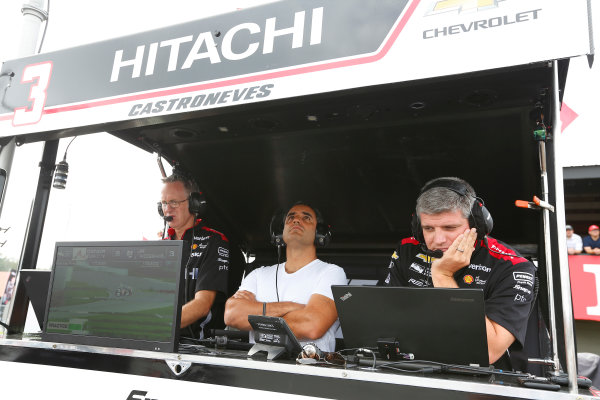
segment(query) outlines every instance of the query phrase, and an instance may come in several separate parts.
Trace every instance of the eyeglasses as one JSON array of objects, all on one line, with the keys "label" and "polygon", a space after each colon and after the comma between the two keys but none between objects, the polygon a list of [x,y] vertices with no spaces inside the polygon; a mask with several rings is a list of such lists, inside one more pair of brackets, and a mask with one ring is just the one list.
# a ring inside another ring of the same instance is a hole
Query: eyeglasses
[{"label": "eyeglasses", "polygon": [[185,202],[189,199],[185,199],[180,201],[174,200],[172,200],[168,202],[164,201],[160,202],[157,203],[164,209],[168,206],[167,205],[171,207],[172,208],[177,208],[179,207],[181,203]]},{"label": "eyeglasses", "polygon": [[315,344],[309,343],[303,347],[296,360],[297,364],[303,364],[329,366],[333,366],[346,367],[346,359],[340,352],[323,352],[317,348]]}]

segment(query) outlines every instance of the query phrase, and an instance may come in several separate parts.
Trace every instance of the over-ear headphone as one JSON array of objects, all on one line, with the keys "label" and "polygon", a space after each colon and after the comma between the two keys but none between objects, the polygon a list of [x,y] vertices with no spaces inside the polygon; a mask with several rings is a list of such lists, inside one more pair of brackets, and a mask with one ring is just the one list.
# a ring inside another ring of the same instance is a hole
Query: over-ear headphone
[{"label": "over-ear headphone", "polygon": [[[189,212],[199,218],[203,217],[206,213],[207,205],[206,199],[202,192],[191,192],[188,198],[188,208]],[[164,217],[164,213],[161,202],[157,202],[157,208],[158,214],[162,217]]]},{"label": "over-ear headphone", "polygon": [[[271,219],[270,226],[269,225],[271,243],[277,246],[285,246],[285,242],[283,240],[283,232],[287,213],[293,206],[284,211],[280,209],[276,212]],[[317,221],[314,244],[318,247],[325,247],[330,243],[332,235],[328,224],[325,223],[319,210],[309,205],[302,202],[298,202],[293,205],[305,205],[311,208],[315,213]]]},{"label": "over-ear headphone", "polygon": [[[491,214],[485,206],[483,200],[475,195],[475,199],[468,220],[469,226],[477,229],[477,240],[481,240],[493,230],[493,220]],[[445,178],[440,178],[432,181],[425,185],[420,191],[420,195],[433,188],[439,187],[448,189],[462,196],[469,197],[467,187],[461,182],[456,180]],[[425,242],[422,231],[421,223],[416,209],[412,216],[411,225],[413,236],[422,243]]]}]

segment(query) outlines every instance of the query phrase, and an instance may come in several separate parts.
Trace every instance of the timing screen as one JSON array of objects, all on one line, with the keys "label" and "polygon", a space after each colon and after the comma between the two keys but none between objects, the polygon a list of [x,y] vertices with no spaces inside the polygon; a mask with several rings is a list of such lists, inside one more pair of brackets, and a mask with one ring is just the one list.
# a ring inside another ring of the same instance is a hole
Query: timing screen
[{"label": "timing screen", "polygon": [[169,341],[173,334],[175,321],[178,294],[177,289],[177,276],[180,270],[177,247],[165,246],[114,247],[69,247],[57,248],[50,304],[47,319],[46,332],[114,338],[156,341]]}]

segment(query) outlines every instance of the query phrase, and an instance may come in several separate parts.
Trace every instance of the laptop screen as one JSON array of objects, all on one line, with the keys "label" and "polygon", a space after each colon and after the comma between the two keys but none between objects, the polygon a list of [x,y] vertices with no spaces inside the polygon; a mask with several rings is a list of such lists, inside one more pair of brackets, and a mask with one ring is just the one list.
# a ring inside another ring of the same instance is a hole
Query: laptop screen
[{"label": "laptop screen", "polygon": [[401,353],[413,353],[415,359],[462,365],[476,364],[486,367],[489,363],[487,345],[483,291],[478,289],[413,288],[402,287],[335,286],[331,286],[346,348],[371,347],[377,348],[379,339],[396,339]]},{"label": "laptop screen", "polygon": [[42,336],[45,341],[145,350],[172,352],[177,350],[180,313],[179,301],[182,248],[182,241],[142,241],[138,242],[60,242],[56,244]]}]

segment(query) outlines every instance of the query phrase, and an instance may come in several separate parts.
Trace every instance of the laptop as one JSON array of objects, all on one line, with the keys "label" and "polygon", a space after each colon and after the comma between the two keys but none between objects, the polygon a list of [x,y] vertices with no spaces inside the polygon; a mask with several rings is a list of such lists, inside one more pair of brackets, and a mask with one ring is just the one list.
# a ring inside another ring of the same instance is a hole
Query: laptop
[{"label": "laptop", "polygon": [[19,279],[20,285],[23,285],[25,292],[31,303],[40,328],[44,327],[44,316],[48,294],[51,271],[49,270],[27,269],[21,269],[19,272],[20,277]]},{"label": "laptop", "polygon": [[412,353],[416,360],[433,361],[450,364],[489,366],[483,291],[479,289],[462,289],[352,286],[333,285],[332,290],[346,348],[378,347],[378,339],[395,339],[401,353]]},{"label": "laptop", "polygon": [[182,255],[182,241],[137,241],[133,242],[60,242],[56,243],[42,334],[43,341],[168,352],[177,352],[181,309],[179,294],[182,289],[181,263]]}]

